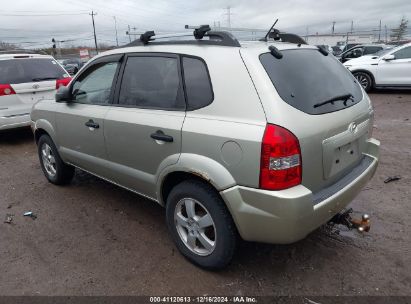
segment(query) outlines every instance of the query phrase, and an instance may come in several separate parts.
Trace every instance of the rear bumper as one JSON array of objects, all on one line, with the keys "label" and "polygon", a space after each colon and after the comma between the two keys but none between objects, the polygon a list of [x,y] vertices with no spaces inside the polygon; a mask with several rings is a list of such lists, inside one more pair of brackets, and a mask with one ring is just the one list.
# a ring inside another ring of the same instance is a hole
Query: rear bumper
[{"label": "rear bumper", "polygon": [[366,165],[354,172],[350,180],[343,179],[319,193],[313,193],[302,185],[280,191],[269,191],[238,186],[222,191],[221,195],[226,203],[232,215],[238,230],[244,240],[282,244],[292,243],[304,238],[309,233],[324,224],[349,204],[358,194],[364,186],[373,176],[377,168],[379,155],[379,141],[371,138],[368,142],[368,149],[364,157]]},{"label": "rear bumper", "polygon": [[0,130],[5,130],[17,128],[22,127],[30,126],[31,121],[30,117],[30,113],[23,113],[19,114],[3,116],[0,113]]}]

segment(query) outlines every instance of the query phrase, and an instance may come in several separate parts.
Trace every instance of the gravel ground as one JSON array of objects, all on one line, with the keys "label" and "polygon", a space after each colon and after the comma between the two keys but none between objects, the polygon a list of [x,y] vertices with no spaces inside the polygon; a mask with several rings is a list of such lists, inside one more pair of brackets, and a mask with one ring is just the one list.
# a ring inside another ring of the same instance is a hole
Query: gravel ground
[{"label": "gravel ground", "polygon": [[[223,272],[206,272],[187,262],[176,250],[167,232],[164,209],[154,203],[80,171],[71,185],[64,187],[53,186],[46,181],[41,170],[30,130],[21,130],[0,134],[0,295],[257,295],[411,295],[411,225],[410,196],[411,174],[411,94],[407,92],[384,91],[371,94],[376,113],[374,136],[382,141],[381,162],[376,175],[351,205],[357,211],[370,213],[372,222],[370,233],[364,236],[353,233],[338,235],[322,227],[303,240],[293,245],[281,246],[250,243],[242,243],[233,263]],[[402,178],[395,182],[384,184],[386,177],[398,175]],[[36,220],[22,216],[25,211],[32,211],[38,216]],[[14,214],[12,225],[3,222],[7,214]]]}]

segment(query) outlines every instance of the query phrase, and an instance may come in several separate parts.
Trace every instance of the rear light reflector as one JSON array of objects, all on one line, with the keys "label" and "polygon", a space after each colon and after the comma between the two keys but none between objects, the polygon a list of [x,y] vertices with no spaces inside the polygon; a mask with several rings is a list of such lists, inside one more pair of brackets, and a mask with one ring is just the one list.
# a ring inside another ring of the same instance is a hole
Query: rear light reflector
[{"label": "rear light reflector", "polygon": [[16,94],[14,90],[11,86],[10,84],[0,84],[0,96],[4,96]]},{"label": "rear light reflector", "polygon": [[57,79],[56,82],[56,89],[58,89],[62,86],[66,86],[70,83],[71,79],[71,77],[67,77],[62,79]]},{"label": "rear light reflector", "polygon": [[298,140],[293,133],[279,126],[268,124],[265,131],[262,143],[260,167],[260,188],[267,190],[283,190],[301,184],[302,178],[302,173],[301,152]]}]

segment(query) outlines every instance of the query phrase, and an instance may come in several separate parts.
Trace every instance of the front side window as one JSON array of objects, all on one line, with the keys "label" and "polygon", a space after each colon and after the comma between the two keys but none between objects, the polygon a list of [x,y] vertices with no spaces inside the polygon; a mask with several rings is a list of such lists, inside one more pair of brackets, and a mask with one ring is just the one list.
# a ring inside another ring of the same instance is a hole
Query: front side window
[{"label": "front side window", "polygon": [[96,64],[87,69],[74,83],[72,89],[73,101],[76,102],[88,104],[109,104],[110,96],[113,85],[113,83],[119,63],[117,62],[103,62],[105,63]]},{"label": "front side window", "polygon": [[143,108],[149,108],[169,110],[185,110],[185,103],[182,88],[180,81],[178,59],[173,57],[147,56],[136,56],[127,58],[120,90],[119,99],[119,104],[123,106],[127,106]]},{"label": "front side window", "polygon": [[206,106],[210,104],[213,100],[213,92],[207,68],[205,64],[202,60],[195,58],[187,57],[183,57],[183,62],[184,76],[187,99],[187,110],[193,110],[198,109]]},{"label": "front side window", "polygon": [[406,47],[394,53],[393,55],[395,55],[395,59],[407,59],[411,58],[411,47]]}]

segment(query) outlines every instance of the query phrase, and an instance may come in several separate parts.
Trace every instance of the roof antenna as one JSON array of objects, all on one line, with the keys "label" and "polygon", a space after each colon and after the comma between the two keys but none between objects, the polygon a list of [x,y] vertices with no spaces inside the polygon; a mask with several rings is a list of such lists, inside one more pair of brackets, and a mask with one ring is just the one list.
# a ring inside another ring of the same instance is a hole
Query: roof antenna
[{"label": "roof antenna", "polygon": [[266,42],[268,41],[268,37],[270,33],[273,29],[274,27],[277,23],[279,19],[277,18],[276,20],[269,30],[264,37],[263,41],[267,41]]}]

